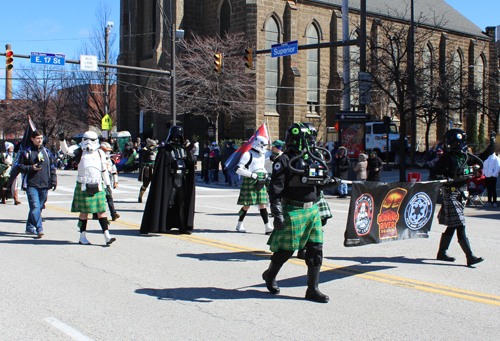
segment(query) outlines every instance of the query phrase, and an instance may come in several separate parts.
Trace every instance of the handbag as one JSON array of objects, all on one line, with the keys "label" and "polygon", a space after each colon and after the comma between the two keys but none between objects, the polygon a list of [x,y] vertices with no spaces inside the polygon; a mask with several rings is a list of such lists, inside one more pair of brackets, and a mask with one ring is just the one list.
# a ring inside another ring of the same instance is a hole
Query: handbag
[{"label": "handbag", "polygon": [[99,185],[97,184],[87,184],[86,186],[86,190],[88,194],[93,196],[99,192]]}]

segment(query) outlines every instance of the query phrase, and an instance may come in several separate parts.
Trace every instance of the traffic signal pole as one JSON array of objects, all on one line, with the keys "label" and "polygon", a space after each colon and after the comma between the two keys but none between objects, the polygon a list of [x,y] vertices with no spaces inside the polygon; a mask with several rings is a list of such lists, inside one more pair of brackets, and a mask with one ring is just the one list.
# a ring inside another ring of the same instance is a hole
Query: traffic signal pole
[{"label": "traffic signal pole", "polygon": [[[8,100],[12,99],[12,68],[10,68],[6,67],[6,88],[5,86],[6,91],[5,95],[5,99]],[[6,45],[6,50],[9,51],[11,50],[11,45],[9,44]],[[8,58],[7,53],[6,54],[6,59]],[[7,59],[6,62],[6,64],[8,64]]]}]

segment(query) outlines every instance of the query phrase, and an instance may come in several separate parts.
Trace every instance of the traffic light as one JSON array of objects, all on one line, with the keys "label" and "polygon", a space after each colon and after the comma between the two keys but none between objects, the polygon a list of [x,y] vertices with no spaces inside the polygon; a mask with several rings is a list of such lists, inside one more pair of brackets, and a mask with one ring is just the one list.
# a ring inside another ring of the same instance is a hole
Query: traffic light
[{"label": "traffic light", "polygon": [[215,58],[214,62],[215,68],[214,66],[214,71],[220,74],[221,72],[222,74],[223,60],[223,54],[215,54],[214,57]]},{"label": "traffic light", "polygon": [[253,48],[247,48],[249,49],[245,49],[245,60],[247,61],[245,64],[245,66],[249,69],[254,69],[253,62]]},{"label": "traffic light", "polygon": [[14,54],[13,51],[10,50],[6,50],[6,70],[9,71],[13,69]]}]

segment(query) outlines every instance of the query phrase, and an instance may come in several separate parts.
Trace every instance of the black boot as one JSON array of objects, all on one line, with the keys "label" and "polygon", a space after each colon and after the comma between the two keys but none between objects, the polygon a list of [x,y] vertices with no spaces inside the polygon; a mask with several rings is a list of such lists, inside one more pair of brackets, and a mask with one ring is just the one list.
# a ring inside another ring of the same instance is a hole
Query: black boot
[{"label": "black boot", "polygon": [[309,300],[321,303],[326,303],[329,301],[329,297],[320,292],[318,287],[319,281],[320,267],[308,267],[307,281],[308,287],[305,298]]},{"label": "black boot", "polygon": [[280,292],[280,288],[278,286],[276,280],[276,276],[281,268],[282,267],[277,265],[271,261],[268,270],[265,271],[262,275],[262,277],[266,283],[267,289],[273,294],[277,294]]},{"label": "black boot", "polygon": [[300,259],[301,259],[305,260],[306,254],[306,250],[305,248],[303,249],[298,250],[297,254],[297,258]]},{"label": "black boot", "polygon": [[446,252],[451,242],[452,238],[452,236],[448,236],[443,233],[441,236],[440,244],[436,259],[439,260],[451,262],[455,262],[455,258],[453,257],[448,256]]},{"label": "black boot", "polygon": [[482,262],[484,259],[481,257],[475,257],[471,250],[468,238],[464,238],[464,239],[458,241],[462,249],[466,256],[467,260],[467,265],[470,266]]}]

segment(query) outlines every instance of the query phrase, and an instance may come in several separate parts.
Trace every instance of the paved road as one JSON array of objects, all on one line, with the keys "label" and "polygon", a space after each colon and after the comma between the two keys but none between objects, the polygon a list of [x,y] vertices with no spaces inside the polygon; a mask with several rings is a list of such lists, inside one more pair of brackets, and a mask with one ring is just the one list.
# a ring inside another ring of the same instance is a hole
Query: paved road
[{"label": "paved road", "polygon": [[449,253],[457,257],[457,262],[450,264],[434,260],[443,226],[434,224],[429,239],[408,240],[346,249],[342,244],[349,201],[327,196],[334,215],[325,228],[325,247],[320,289],[332,298],[327,305],[304,300],[307,269],[303,261],[292,258],[277,276],[282,294],[274,296],[267,292],[260,275],[268,266],[269,251],[262,221],[256,207],[245,218],[246,234],[236,233],[238,188],[212,185],[197,187],[195,233],[190,236],[173,234],[157,236],[140,236],[138,231],[144,205],[136,202],[140,184],[133,173],[120,176],[120,186],[113,194],[121,219],[111,224],[111,232],[118,240],[109,247],[103,247],[104,240],[97,221],[88,222],[89,238],[93,245],[78,245],[77,217],[70,209],[76,171],[60,171],[58,190],[49,194],[48,208],[44,211],[44,239],[36,239],[23,234],[28,209],[25,196],[21,196],[22,205],[0,205],[0,340],[308,340],[497,340],[500,333],[500,276],[498,272],[500,240],[500,211],[493,208],[467,208],[467,229],[473,250],[486,260],[475,268],[466,267],[464,256],[454,238]]}]

